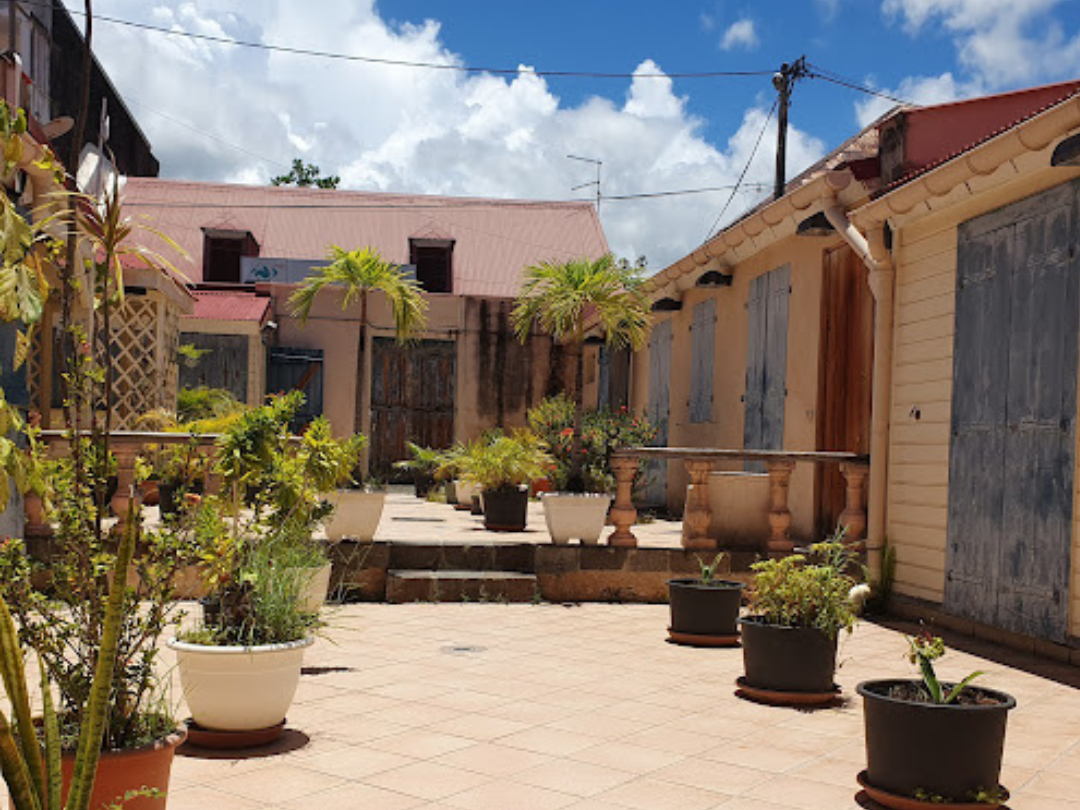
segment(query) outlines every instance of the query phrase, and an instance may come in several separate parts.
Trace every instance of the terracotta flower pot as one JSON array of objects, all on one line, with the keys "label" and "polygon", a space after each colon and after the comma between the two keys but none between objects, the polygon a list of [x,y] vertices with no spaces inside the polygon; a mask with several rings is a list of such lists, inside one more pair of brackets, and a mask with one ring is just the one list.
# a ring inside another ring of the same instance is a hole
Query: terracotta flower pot
[{"label": "terracotta flower pot", "polygon": [[917,789],[952,802],[974,802],[978,791],[995,791],[999,786],[1008,712],[1016,706],[1016,700],[1006,693],[978,687],[970,687],[985,703],[967,705],[923,703],[891,696],[890,691],[915,683],[907,680],[879,680],[860,683],[856,690],[863,699],[867,756],[866,783],[896,796],[913,797]]}]

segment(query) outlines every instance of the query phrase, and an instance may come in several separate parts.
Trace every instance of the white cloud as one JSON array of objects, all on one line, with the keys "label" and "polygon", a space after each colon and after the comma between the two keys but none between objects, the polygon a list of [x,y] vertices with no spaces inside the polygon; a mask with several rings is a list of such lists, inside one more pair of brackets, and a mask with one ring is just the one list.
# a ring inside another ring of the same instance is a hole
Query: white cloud
[{"label": "white cloud", "polygon": [[836,18],[841,4],[844,0],[816,0],[816,3],[822,15],[826,20],[831,21]]},{"label": "white cloud", "polygon": [[[970,84],[960,85],[949,71],[938,76],[922,76],[905,78],[896,88],[875,88],[889,95],[920,105],[939,104],[980,94],[980,87]],[[896,103],[888,99],[876,96],[869,96],[865,100],[856,102],[856,117],[860,127],[865,127],[892,108]]]},{"label": "white cloud", "polygon": [[747,50],[755,50],[759,44],[754,21],[749,18],[743,18],[729,26],[722,37],[720,43],[720,48],[727,51],[737,48],[743,48]]},{"label": "white cloud", "polygon": [[[165,177],[254,182],[285,172],[298,154],[353,189],[548,199],[588,196],[587,189],[571,195],[570,188],[593,179],[590,168],[564,158],[569,153],[602,159],[604,195],[728,185],[736,180],[764,123],[767,109],[750,108],[726,144],[714,145],[703,137],[704,122],[692,115],[670,79],[643,77],[662,68],[644,59],[620,100],[594,96],[572,106],[563,102],[543,78],[524,70],[515,76],[477,75],[335,61],[207,43],[192,48],[189,41],[106,25],[96,27],[95,49],[155,147]],[[357,53],[393,59],[460,65],[460,58],[442,42],[439,24],[393,25],[379,16],[374,0],[320,0],[318,16],[294,0],[263,0],[255,12],[244,0],[157,0],[154,16],[186,31],[220,31],[226,36],[332,51],[347,41]],[[657,200],[603,203],[602,218],[613,251],[624,256],[646,255],[653,270],[661,268],[700,244],[729,191]],[[824,145],[793,126],[789,131],[789,164],[795,172],[823,155]],[[747,176],[749,182],[771,182],[775,128],[773,123]],[[146,19],[144,0],[100,0],[99,13],[129,19]],[[729,221],[767,192],[743,191],[726,214]],[[195,127],[203,136],[147,111],[147,106]]]},{"label": "white cloud", "polygon": [[715,16],[708,12],[702,11],[699,16],[699,23],[702,30],[706,32],[711,32],[715,30],[718,24]]},{"label": "white cloud", "polygon": [[1052,12],[1066,0],[884,0],[882,10],[889,19],[900,19],[910,36],[922,35],[936,21],[952,36],[961,65],[971,73],[973,79],[992,89],[1023,83],[1075,76],[1080,69],[1080,33],[1065,31]]}]

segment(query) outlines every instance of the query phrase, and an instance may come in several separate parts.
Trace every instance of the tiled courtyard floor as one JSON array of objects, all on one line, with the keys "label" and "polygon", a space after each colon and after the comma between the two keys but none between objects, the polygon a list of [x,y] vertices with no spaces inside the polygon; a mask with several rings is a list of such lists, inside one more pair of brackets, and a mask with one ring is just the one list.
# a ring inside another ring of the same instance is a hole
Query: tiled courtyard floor
[{"label": "tiled courtyard floor", "polygon": [[[840,707],[810,712],[755,705],[733,696],[733,681],[741,671],[741,651],[684,649],[664,643],[667,607],[643,605],[508,605],[474,604],[353,605],[331,611],[326,636],[311,649],[287,733],[277,750],[261,756],[180,756],[174,765],[170,810],[247,810],[256,808],[409,810],[707,810],[845,810],[857,807],[855,776],[864,765],[861,707],[853,696],[855,684],[864,678],[908,674],[904,639],[895,631],[864,622],[842,645],[838,679],[849,699]],[[942,663],[942,674],[951,678],[975,668],[988,670],[984,682],[1012,693],[1020,703],[1010,720],[1003,781],[1013,791],[1012,810],[1068,810],[1080,804],[1080,670],[1014,656],[1001,649],[969,642],[970,652],[953,651]]]}]

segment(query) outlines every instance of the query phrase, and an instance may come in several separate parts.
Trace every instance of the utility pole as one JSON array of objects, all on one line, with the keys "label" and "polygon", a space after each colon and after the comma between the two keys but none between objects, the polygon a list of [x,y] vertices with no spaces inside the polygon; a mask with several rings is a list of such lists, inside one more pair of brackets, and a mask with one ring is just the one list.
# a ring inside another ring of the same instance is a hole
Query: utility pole
[{"label": "utility pole", "polygon": [[566,155],[567,158],[582,162],[593,164],[596,166],[596,180],[573,187],[570,191],[574,191],[591,186],[596,186],[596,201],[597,213],[599,216],[602,197],[601,188],[601,177],[602,161],[597,159],[577,156],[575,155]]},{"label": "utility pole", "polygon": [[774,189],[774,200],[783,196],[786,178],[786,164],[788,113],[792,89],[797,80],[807,75],[805,55],[791,64],[783,63],[780,69],[773,77],[773,84],[779,95],[778,102],[778,139],[776,155],[776,167]]}]

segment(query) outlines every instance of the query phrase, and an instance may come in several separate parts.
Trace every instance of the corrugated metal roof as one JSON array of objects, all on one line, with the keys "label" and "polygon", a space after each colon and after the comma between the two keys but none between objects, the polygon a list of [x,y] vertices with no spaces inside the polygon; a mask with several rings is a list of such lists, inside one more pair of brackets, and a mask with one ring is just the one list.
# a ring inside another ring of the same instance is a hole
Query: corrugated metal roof
[{"label": "corrugated metal roof", "polygon": [[[331,243],[349,249],[372,246],[387,260],[405,265],[409,260],[409,240],[423,233],[454,240],[453,287],[454,294],[494,297],[514,297],[519,289],[522,268],[539,262],[601,257],[609,249],[594,207],[589,203],[524,201],[232,185],[130,177],[123,190],[128,213],[146,218],[147,224],[172,238],[191,258],[176,264],[191,282],[202,280],[203,228],[252,232],[263,257],[309,259],[325,257]],[[164,253],[169,253],[164,245],[154,245]]]},{"label": "corrugated metal roof", "polygon": [[270,315],[270,297],[257,295],[252,291],[194,290],[195,301],[193,313],[183,317],[199,319],[261,322]]}]

